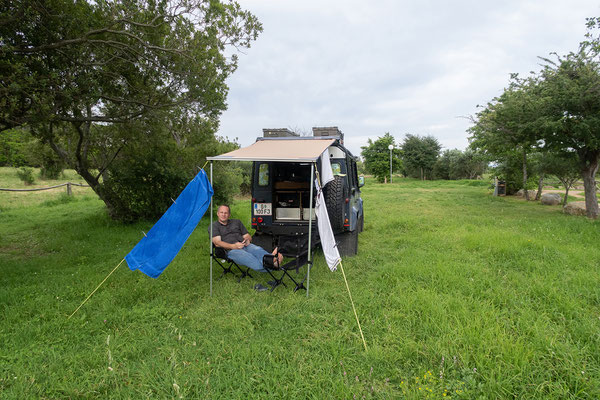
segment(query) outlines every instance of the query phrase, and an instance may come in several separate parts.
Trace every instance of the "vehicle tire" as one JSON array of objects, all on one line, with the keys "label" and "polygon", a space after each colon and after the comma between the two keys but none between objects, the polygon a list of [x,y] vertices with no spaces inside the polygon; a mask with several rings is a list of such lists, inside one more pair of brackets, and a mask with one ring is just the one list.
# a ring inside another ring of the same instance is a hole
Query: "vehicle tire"
[{"label": "vehicle tire", "polygon": [[336,235],[336,240],[338,244],[338,249],[340,256],[345,257],[350,257],[356,255],[358,251],[358,228],[353,231],[340,233],[341,234]]},{"label": "vehicle tire", "polygon": [[344,224],[344,208],[345,204],[344,189],[344,178],[338,175],[325,186],[324,195],[327,209],[333,232],[339,232],[343,230]]}]

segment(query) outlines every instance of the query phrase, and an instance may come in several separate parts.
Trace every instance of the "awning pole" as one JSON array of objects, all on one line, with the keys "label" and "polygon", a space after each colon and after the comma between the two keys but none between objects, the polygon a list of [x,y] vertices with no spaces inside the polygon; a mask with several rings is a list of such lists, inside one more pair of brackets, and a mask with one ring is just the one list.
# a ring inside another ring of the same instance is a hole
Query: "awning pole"
[{"label": "awning pole", "polygon": [[[210,256],[211,254],[210,261],[210,296],[212,296],[212,288],[213,256],[212,258],[213,252],[212,242],[213,232],[213,196],[211,196],[210,201],[210,233],[209,242]],[[210,179],[211,187],[213,187],[213,163],[211,160],[210,165]]]},{"label": "awning pole", "polygon": [[312,217],[313,203],[314,171],[314,163],[311,163],[311,168],[310,191],[310,196],[309,205],[310,203],[309,212],[309,231],[308,248],[309,246],[308,253],[308,263],[307,284],[307,299],[309,296],[310,276],[310,272],[312,264]]}]

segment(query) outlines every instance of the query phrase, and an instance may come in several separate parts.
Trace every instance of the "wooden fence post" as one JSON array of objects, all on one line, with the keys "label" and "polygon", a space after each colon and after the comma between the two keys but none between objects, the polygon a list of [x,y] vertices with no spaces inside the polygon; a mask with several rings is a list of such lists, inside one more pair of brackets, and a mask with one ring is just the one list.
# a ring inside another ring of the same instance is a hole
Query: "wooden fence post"
[{"label": "wooden fence post", "polygon": [[71,183],[69,181],[67,184],[67,195],[70,196],[72,195]]}]

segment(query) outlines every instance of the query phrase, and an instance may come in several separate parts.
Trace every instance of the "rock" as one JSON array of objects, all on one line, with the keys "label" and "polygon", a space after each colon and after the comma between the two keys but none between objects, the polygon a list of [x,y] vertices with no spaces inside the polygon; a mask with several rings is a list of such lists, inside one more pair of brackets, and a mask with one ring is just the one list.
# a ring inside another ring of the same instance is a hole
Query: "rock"
[{"label": "rock", "polygon": [[563,212],[566,213],[570,215],[574,215],[585,216],[586,214],[586,210],[585,201],[575,201],[577,202],[573,202],[567,203],[567,205],[563,208]]},{"label": "rock", "polygon": [[[529,190],[528,192],[530,201],[531,200],[534,200],[537,193],[537,191],[535,190]],[[516,196],[523,197],[524,197],[524,191],[525,190],[521,189],[516,193]]]},{"label": "rock", "polygon": [[543,193],[541,197],[541,204],[548,205],[556,205],[560,204],[561,200],[561,198],[560,194],[556,193]]}]

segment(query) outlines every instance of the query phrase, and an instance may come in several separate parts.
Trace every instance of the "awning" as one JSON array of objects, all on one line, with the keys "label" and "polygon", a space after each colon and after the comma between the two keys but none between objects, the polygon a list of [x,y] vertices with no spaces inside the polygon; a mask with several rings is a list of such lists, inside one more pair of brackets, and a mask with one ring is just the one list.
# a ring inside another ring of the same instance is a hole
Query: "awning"
[{"label": "awning", "polygon": [[218,156],[210,157],[206,160],[235,161],[265,161],[288,162],[305,162],[316,161],[327,148],[334,143],[335,139],[314,139],[313,137],[304,139],[262,139],[247,147],[239,149]]}]

